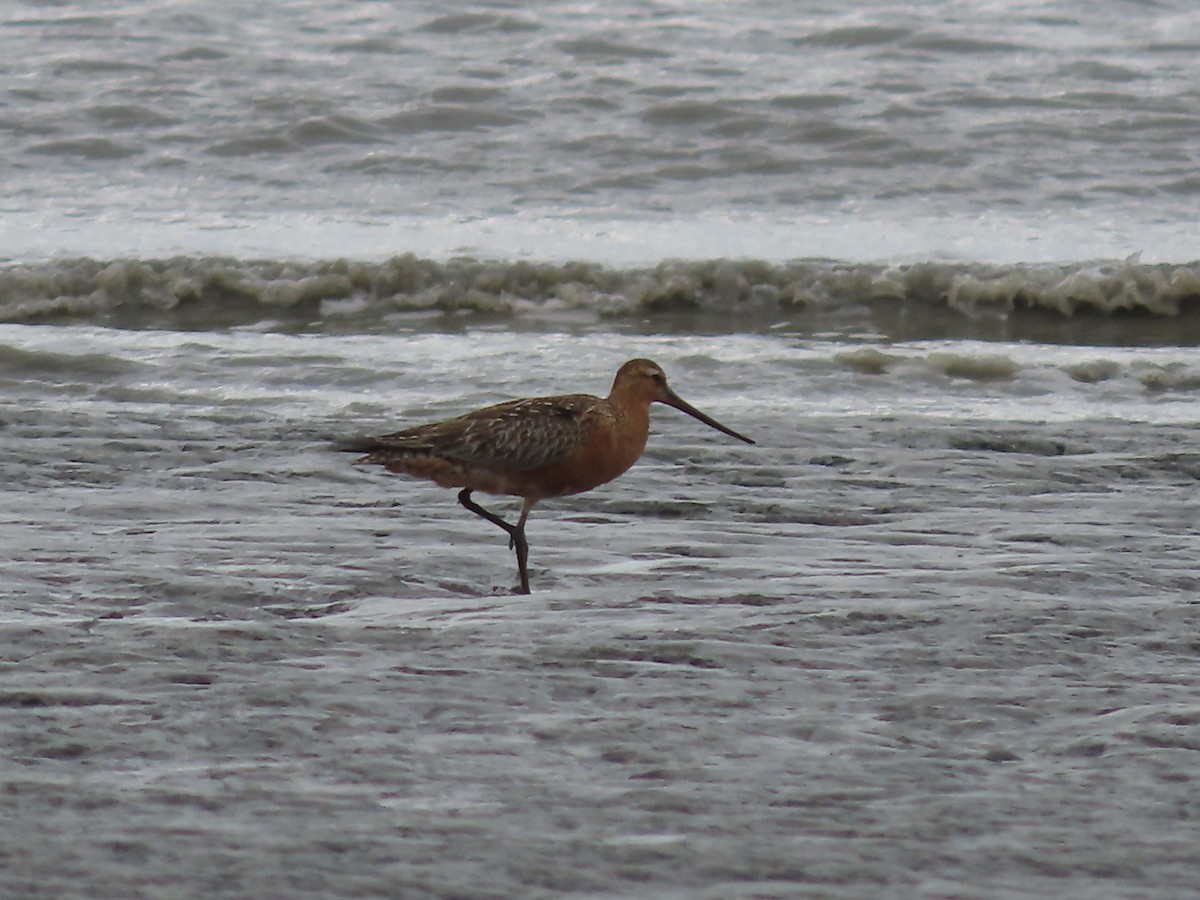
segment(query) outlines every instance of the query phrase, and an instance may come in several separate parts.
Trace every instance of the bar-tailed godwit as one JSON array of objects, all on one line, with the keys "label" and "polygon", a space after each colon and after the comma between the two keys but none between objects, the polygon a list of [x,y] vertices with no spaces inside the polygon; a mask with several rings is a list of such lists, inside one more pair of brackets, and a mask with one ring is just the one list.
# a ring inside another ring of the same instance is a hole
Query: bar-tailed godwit
[{"label": "bar-tailed godwit", "polygon": [[[529,593],[525,524],[532,509],[540,500],[584,492],[615,479],[639,460],[648,439],[650,405],[657,401],[681,410],[713,428],[752,445],[754,441],[717,422],[679,398],[669,386],[662,368],[647,359],[633,359],[620,366],[608,397],[574,394],[514,400],[483,408],[452,419],[379,436],[353,439],[340,445],[342,449],[365,454],[356,462],[381,465],[389,471],[430,479],[443,488],[461,488],[457,498],[464,507],[507,531],[517,557],[521,593]],[[472,501],[473,491],[523,498],[523,506],[515,526]]]}]

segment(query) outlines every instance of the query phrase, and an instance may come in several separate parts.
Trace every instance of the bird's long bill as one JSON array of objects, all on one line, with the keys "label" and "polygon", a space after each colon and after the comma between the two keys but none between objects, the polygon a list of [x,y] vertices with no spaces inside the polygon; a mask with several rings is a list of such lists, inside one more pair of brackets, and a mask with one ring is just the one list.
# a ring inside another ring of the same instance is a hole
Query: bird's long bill
[{"label": "bird's long bill", "polygon": [[754,441],[723,425],[695,408],[679,397],[669,388],[664,388],[661,401],[693,417],[707,425],[726,434],[749,444],[754,444]]}]

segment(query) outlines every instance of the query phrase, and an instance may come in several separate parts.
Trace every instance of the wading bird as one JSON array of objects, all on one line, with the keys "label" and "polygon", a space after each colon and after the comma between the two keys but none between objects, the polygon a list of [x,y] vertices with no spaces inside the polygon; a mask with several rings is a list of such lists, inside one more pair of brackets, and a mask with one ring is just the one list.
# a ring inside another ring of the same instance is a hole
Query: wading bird
[{"label": "wading bird", "polygon": [[[343,450],[365,454],[356,462],[383,466],[389,471],[428,479],[445,488],[462,488],[457,497],[462,506],[505,530],[517,557],[521,593],[529,594],[525,525],[530,512],[540,500],[584,492],[615,479],[639,460],[648,439],[650,405],[657,401],[681,410],[713,428],[749,444],[755,442],[725,426],[680,399],[668,385],[662,367],[646,359],[633,359],[620,366],[608,397],[574,394],[514,400],[483,408],[452,419],[380,436],[353,439],[340,445]],[[523,498],[523,506],[515,526],[472,501],[473,491]]]}]

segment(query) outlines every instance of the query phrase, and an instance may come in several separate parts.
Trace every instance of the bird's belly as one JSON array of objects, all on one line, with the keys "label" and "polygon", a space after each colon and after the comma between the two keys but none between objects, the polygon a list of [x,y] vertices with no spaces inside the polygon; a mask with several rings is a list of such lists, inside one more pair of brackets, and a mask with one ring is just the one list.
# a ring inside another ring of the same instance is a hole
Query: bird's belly
[{"label": "bird's belly", "polygon": [[480,482],[479,489],[486,492],[501,493],[537,499],[563,496],[585,492],[613,480],[631,467],[640,457],[645,441],[597,440],[584,443],[564,460],[553,465],[526,471],[503,473],[501,491]]}]

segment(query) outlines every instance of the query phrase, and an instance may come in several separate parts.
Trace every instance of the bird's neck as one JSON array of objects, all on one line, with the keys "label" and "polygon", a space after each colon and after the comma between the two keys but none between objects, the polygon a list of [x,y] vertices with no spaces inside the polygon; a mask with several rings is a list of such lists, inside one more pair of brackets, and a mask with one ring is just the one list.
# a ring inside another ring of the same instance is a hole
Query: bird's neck
[{"label": "bird's neck", "polygon": [[613,390],[608,399],[608,403],[615,417],[620,440],[627,448],[633,459],[639,457],[645,444],[649,430],[649,409],[652,401],[643,395],[634,392]]}]

